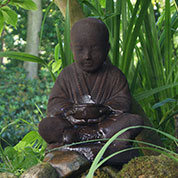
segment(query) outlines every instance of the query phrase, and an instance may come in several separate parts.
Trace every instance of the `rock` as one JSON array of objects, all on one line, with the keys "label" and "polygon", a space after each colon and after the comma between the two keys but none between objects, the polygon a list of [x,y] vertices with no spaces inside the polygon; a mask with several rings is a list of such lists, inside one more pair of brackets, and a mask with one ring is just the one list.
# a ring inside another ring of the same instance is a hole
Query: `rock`
[{"label": "rock", "polygon": [[124,165],[122,169],[118,174],[117,177],[120,178],[177,178],[178,176],[178,162],[175,161],[168,157],[164,155],[161,155],[157,156],[145,156],[139,157],[132,159],[129,163]]},{"label": "rock", "polygon": [[85,157],[74,151],[66,151],[56,150],[58,151],[54,151],[47,154],[44,159],[44,162],[49,162],[57,171],[59,175],[59,177],[68,177],[72,175],[72,177],[74,177],[79,174],[83,172],[89,168],[90,164],[90,163]]},{"label": "rock", "polygon": [[6,172],[2,172],[4,173],[0,173],[0,178],[16,178],[18,177],[14,175],[14,174]]},{"label": "rock", "polygon": [[36,165],[32,167],[23,173],[20,178],[57,178],[59,177],[58,174],[54,168],[48,163],[43,163]]},{"label": "rock", "polygon": [[[94,174],[93,178],[116,178],[118,171],[118,170],[110,166],[103,166],[105,167],[101,167],[96,170]],[[87,170],[85,173],[83,173],[79,176],[76,178],[85,178],[88,172]]]}]

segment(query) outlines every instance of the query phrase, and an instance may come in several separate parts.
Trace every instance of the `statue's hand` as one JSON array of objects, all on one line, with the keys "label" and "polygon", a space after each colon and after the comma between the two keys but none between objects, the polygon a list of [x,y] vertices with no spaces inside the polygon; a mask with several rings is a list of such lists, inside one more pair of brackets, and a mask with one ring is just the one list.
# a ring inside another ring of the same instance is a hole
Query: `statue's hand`
[{"label": "statue's hand", "polygon": [[91,124],[98,123],[105,119],[111,112],[110,108],[106,106],[99,104],[82,104],[80,105],[74,105],[73,108],[69,108],[64,114],[67,120],[73,125],[80,125]]},{"label": "statue's hand", "polygon": [[73,128],[68,128],[70,129],[66,129],[63,134],[63,144],[69,144],[80,141],[79,137],[79,133],[78,133],[77,129]]},{"label": "statue's hand", "polygon": [[108,116],[104,114],[99,117],[97,118],[88,119],[87,122],[89,124],[93,124],[98,123],[105,119],[105,118]]},{"label": "statue's hand", "polygon": [[86,124],[86,123],[85,119],[79,118],[79,119],[72,116],[73,115],[69,115],[65,118],[73,125],[81,125]]},{"label": "statue's hand", "polygon": [[99,118],[103,115],[107,115],[112,112],[111,111],[110,108],[101,104],[97,104],[89,103],[91,104],[86,104],[74,105],[73,109],[73,113],[71,114],[75,117],[74,118],[80,119],[84,118],[85,120]]}]

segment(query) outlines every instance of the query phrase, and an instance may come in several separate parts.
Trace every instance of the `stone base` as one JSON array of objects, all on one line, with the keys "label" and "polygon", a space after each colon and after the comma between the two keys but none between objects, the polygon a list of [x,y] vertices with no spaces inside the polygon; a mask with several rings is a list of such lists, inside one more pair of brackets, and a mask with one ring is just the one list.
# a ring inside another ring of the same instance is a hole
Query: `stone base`
[{"label": "stone base", "polygon": [[37,165],[36,165],[26,171],[22,174],[20,178],[59,178],[59,176],[55,169],[48,163],[42,163]]},{"label": "stone base", "polygon": [[68,177],[72,175],[72,177],[74,177],[78,175],[88,169],[90,165],[90,163],[85,157],[74,151],[64,151],[56,150],[58,151],[53,151],[47,154],[44,159],[44,162],[48,162],[51,166],[55,168],[59,175],[59,177]]},{"label": "stone base", "polygon": [[0,178],[16,178],[18,177],[14,175],[14,174],[6,172],[2,172],[4,173],[0,173]]}]

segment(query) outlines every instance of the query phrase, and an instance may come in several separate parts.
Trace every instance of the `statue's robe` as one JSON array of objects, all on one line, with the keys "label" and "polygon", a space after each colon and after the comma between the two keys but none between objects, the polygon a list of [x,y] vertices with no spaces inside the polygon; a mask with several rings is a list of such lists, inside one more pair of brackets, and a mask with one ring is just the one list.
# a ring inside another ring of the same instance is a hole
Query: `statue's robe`
[{"label": "statue's robe", "polygon": [[[131,96],[126,78],[121,71],[110,63],[105,62],[100,69],[93,73],[88,73],[83,71],[74,63],[63,69],[57,79],[49,97],[47,113],[48,118],[52,118],[61,117],[63,113],[71,109],[74,104],[83,104],[84,101],[82,100],[83,96],[89,95],[93,101],[97,104],[101,104],[107,106],[112,110],[114,114],[109,115],[106,119],[97,124],[93,124],[84,126],[77,126],[78,131],[85,136],[85,130],[86,132],[90,129],[93,129],[92,133],[99,130],[100,132],[102,130],[103,135],[105,136],[100,138],[110,138],[116,133],[120,130],[129,126],[142,125],[143,121],[141,117],[136,115],[130,114],[131,100]],[[78,151],[84,155],[90,160],[92,161],[105,142],[99,142],[95,143],[91,143],[68,147],[69,150],[74,150]],[[62,143],[61,138],[63,134],[67,128],[72,128],[71,132],[76,129],[76,126],[72,125],[65,118],[60,120],[52,119],[45,123],[49,127],[51,121],[53,120],[54,123],[51,130],[54,130],[55,134],[58,133],[58,141]],[[114,152],[127,148],[131,147],[130,142],[126,141],[114,141],[106,152],[105,156],[112,154]],[[133,151],[127,151],[127,152],[120,154],[112,159],[110,163],[116,164],[120,164],[126,162],[137,154]],[[140,132],[140,129],[132,129],[119,136],[120,139],[134,139],[136,135]],[[50,135],[47,130],[47,127],[44,128],[46,135],[45,137],[41,130],[42,137],[49,143],[55,142],[57,140],[52,141]],[[90,133],[91,139],[95,139],[99,137],[92,137]],[[58,124],[59,128],[57,130],[56,128]],[[84,139],[80,141],[84,141]]]},{"label": "statue's robe", "polygon": [[101,69],[93,73],[87,73],[83,71],[74,63],[63,69],[58,77],[54,86],[51,93],[48,104],[48,113],[47,111],[48,116],[56,115],[73,104],[82,104],[82,97],[86,95],[90,95],[92,100],[97,104],[102,104],[110,107],[114,110],[120,110],[124,112],[129,112],[131,104],[131,96],[129,90],[127,81],[125,77],[121,71],[117,68],[111,64],[104,63]]}]

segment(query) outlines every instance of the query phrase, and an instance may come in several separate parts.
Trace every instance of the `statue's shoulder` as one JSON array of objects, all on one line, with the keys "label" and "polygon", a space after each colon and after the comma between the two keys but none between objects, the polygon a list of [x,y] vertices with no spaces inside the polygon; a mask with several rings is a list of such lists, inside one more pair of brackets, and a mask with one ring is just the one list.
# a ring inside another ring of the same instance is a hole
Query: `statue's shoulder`
[{"label": "statue's shoulder", "polygon": [[73,71],[75,67],[75,63],[71,63],[73,64],[70,64],[62,69],[61,73],[65,73],[71,71],[72,69]]},{"label": "statue's shoulder", "polygon": [[64,77],[62,76],[70,75],[72,72],[73,71],[75,70],[75,66],[73,62],[72,64],[70,64],[62,69],[62,70],[59,75],[59,77]]},{"label": "statue's shoulder", "polygon": [[107,69],[110,73],[112,75],[124,75],[122,71],[120,70],[122,69],[120,69],[114,65],[110,62],[105,65],[107,65]]},{"label": "statue's shoulder", "polygon": [[74,63],[71,64],[63,68],[62,70],[59,74],[57,78],[57,81],[66,80],[71,77],[71,76],[73,72],[71,71],[73,71],[75,67],[74,68]]}]

